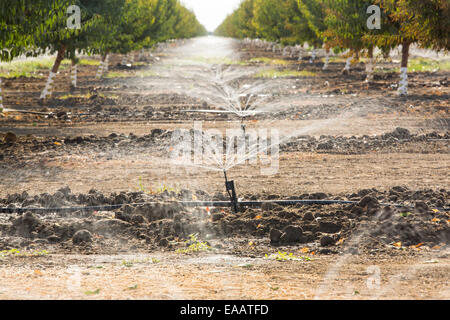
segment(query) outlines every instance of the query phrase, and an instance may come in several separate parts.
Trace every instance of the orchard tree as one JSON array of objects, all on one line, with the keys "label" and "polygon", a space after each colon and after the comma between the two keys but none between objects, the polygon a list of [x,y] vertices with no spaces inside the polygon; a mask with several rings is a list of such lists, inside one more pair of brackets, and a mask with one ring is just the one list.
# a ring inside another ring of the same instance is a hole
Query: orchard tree
[{"label": "orchard tree", "polygon": [[386,16],[386,22],[390,31],[377,35],[368,37],[379,45],[377,46],[393,47],[402,45],[401,78],[398,91],[400,95],[407,95],[408,91],[408,77],[407,72],[409,57],[410,46],[415,43],[424,48],[431,48],[437,50],[449,50],[449,44],[450,26],[448,17],[450,13],[450,5],[448,0],[376,0],[375,3],[380,6]]},{"label": "orchard tree", "polygon": [[[2,0],[0,3],[0,61],[11,61],[15,58],[22,55],[32,56],[37,54],[29,50],[42,35],[46,32],[47,28],[52,28],[58,20],[64,17],[63,9],[66,8],[66,0],[56,0],[52,1],[44,0]],[[2,80],[0,77],[0,109],[3,109],[2,86]]]},{"label": "orchard tree", "polygon": [[[371,82],[373,75],[373,59],[374,43],[365,35],[374,35],[382,33],[376,28],[369,29],[368,24],[369,15],[368,10],[373,4],[373,0],[324,0],[326,15],[325,23],[327,28],[323,33],[324,38],[326,38],[328,45],[343,49],[349,49],[349,54],[343,73],[349,73],[352,59],[358,60],[361,52],[366,51],[369,58],[369,62],[366,66],[367,76],[366,81]],[[379,22],[381,28],[381,14]],[[386,29],[388,24],[383,24]],[[388,32],[393,32],[392,27]]]},{"label": "orchard tree", "polygon": [[289,38],[291,36],[291,32],[287,28],[287,23],[289,18],[289,14],[286,0],[255,0],[254,5],[254,9],[253,26],[256,31],[256,35],[260,38],[273,42],[282,41]]},{"label": "orchard tree", "polygon": [[236,10],[232,14],[228,15],[224,21],[216,30],[216,34],[221,36],[232,37],[241,39],[246,38],[257,38],[257,33],[253,23],[255,3],[256,0],[244,0]]},{"label": "orchard tree", "polygon": [[325,43],[325,47],[327,54],[324,69],[328,68],[329,53],[330,47],[327,43],[327,39],[324,34],[324,32],[327,28],[325,21],[326,14],[325,13],[325,9],[324,0],[297,0],[298,7],[309,28],[313,32],[309,32],[305,35],[309,36],[304,40],[311,46],[313,46],[313,48],[320,47]]},{"label": "orchard tree", "polygon": [[[91,53],[93,49],[91,45],[95,36],[91,32],[93,27],[100,22],[101,14],[107,12],[109,8],[109,1],[99,0],[66,0],[66,6],[63,11],[66,15],[61,18],[56,20],[52,26],[47,28],[43,34],[35,41],[35,46],[34,51],[40,53],[57,53],[56,59],[50,72],[44,89],[41,95],[41,100],[51,96],[54,79],[64,58],[71,59],[76,65],[76,51],[80,51],[86,53]],[[69,28],[67,10],[71,5],[76,5],[80,7],[81,25],[76,28]]]}]

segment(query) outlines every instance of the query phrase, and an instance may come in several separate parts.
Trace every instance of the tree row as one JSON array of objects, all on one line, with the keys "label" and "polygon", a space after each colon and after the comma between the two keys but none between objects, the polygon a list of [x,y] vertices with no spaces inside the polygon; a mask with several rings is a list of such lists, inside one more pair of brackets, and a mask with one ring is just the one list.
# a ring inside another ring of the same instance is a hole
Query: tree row
[{"label": "tree row", "polygon": [[228,16],[216,31],[218,35],[243,39],[260,39],[256,44],[261,45],[261,41],[296,48],[306,43],[313,48],[324,48],[328,54],[332,49],[337,52],[346,50],[348,58],[345,70],[348,71],[351,60],[365,54],[369,59],[367,82],[372,80],[374,48],[378,48],[387,56],[392,49],[401,46],[402,52],[400,94],[407,94],[407,71],[410,47],[415,44],[423,48],[448,51],[450,47],[450,0],[243,0],[238,9]]}]

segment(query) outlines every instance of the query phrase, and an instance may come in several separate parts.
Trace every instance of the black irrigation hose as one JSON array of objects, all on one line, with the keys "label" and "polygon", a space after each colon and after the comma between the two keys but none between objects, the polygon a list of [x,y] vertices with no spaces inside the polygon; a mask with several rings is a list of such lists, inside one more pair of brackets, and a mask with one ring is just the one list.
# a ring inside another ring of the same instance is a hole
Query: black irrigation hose
[{"label": "black irrigation hose", "polygon": [[[4,207],[0,208],[0,213],[19,213],[19,214],[27,212],[42,213],[74,212],[79,211],[85,212],[96,211],[110,211],[119,209],[126,205],[149,205],[176,204],[180,204],[186,207],[232,207],[233,203],[229,201],[173,201],[171,202],[153,202],[133,203],[110,205],[95,206],[75,207],[43,208],[12,208]],[[313,205],[354,204],[358,204],[358,201],[330,200],[264,200],[260,201],[241,201],[237,204],[242,207],[260,207],[264,204],[268,203],[283,206],[291,206],[299,204],[306,205]],[[413,206],[398,204],[381,203],[382,206],[392,206],[396,208],[404,208],[413,209]],[[449,212],[450,208],[436,208],[438,211]]]}]

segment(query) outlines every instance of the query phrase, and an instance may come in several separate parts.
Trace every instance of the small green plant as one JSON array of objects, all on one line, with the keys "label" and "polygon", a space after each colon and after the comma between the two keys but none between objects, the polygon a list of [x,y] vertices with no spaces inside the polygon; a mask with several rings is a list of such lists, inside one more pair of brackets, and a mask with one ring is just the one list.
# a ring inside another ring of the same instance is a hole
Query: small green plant
[{"label": "small green plant", "polygon": [[95,295],[100,293],[100,289],[97,289],[93,291],[87,290],[89,291],[85,291],[85,294],[88,295]]},{"label": "small green plant", "polygon": [[164,192],[171,193],[179,194],[180,192],[180,190],[176,188],[167,186],[164,184],[156,189],[156,190],[151,189],[153,188],[148,189],[144,186],[143,181],[141,176],[139,176],[138,182],[138,186],[137,190],[147,194],[152,194],[154,195],[164,193]]},{"label": "small green plant", "polygon": [[18,249],[9,249],[11,250],[6,250],[0,251],[0,258],[7,257],[36,257],[48,255],[48,252],[45,250],[40,251],[22,252]]},{"label": "small green plant", "polygon": [[99,60],[87,59],[80,59],[78,63],[80,65],[97,66],[101,65]]},{"label": "small green plant", "polygon": [[308,71],[304,70],[300,71],[290,70],[265,70],[260,72],[255,75],[255,78],[271,78],[298,77],[313,77],[317,75],[315,72]]},{"label": "small green plant", "polygon": [[188,254],[191,253],[196,253],[204,251],[207,251],[212,249],[206,242],[202,242],[197,239],[198,235],[199,234],[192,234],[188,236],[190,239],[185,242],[188,247],[184,249],[179,249],[175,252],[180,253]]},{"label": "small green plant", "polygon": [[157,194],[167,192],[173,192],[177,194],[179,193],[179,190],[175,188],[171,187],[169,187],[163,184],[162,186],[157,189],[156,188],[156,192]]},{"label": "small green plant", "polygon": [[[41,78],[45,76],[38,73],[43,73],[48,72],[53,65],[54,59],[50,57],[45,57],[43,58],[33,58],[25,60],[20,60],[4,63],[0,63],[0,76],[4,78],[25,77],[30,77]],[[70,60],[65,59],[62,62],[61,70],[64,70],[67,66],[71,64]]]},{"label": "small green plant", "polygon": [[268,283],[267,282],[268,287],[272,290],[275,291],[279,290],[279,287],[277,287],[273,286]]},{"label": "small green plant", "polygon": [[132,267],[136,264],[143,264],[151,262],[151,263],[155,264],[160,262],[161,261],[155,258],[144,258],[142,259],[124,260],[122,261],[121,265],[127,267]]},{"label": "small green plant", "polygon": [[138,285],[136,284],[133,286],[131,286],[126,289],[130,290],[134,290],[138,289]]},{"label": "small green plant", "polygon": [[266,253],[265,258],[266,259],[271,259],[282,262],[285,261],[311,261],[312,259],[308,257],[304,256],[296,256],[292,253],[278,251],[276,254],[268,255]]},{"label": "small green plant", "polygon": [[138,187],[139,191],[140,191],[144,193],[147,193],[144,186],[142,182],[142,178],[140,175],[139,177]]},{"label": "small green plant", "polygon": [[400,216],[407,218],[407,217],[413,213],[409,212],[403,212],[399,214],[401,215]]},{"label": "small green plant", "polygon": [[261,63],[269,65],[289,65],[290,63],[291,62],[281,59],[274,59],[266,57],[260,57],[256,58],[253,58],[249,61],[252,62]]},{"label": "small green plant", "polygon": [[122,261],[122,265],[126,267],[133,267],[134,263],[131,261],[124,261],[126,260]]}]

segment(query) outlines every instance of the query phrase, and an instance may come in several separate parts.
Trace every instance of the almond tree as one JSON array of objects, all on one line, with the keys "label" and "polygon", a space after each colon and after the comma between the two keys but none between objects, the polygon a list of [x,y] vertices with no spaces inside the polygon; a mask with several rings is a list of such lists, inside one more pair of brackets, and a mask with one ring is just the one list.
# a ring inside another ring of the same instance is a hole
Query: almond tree
[{"label": "almond tree", "polygon": [[324,69],[328,68],[329,55],[331,47],[327,44],[327,40],[325,36],[324,37],[324,32],[327,28],[325,21],[326,14],[325,13],[325,9],[324,0],[297,0],[298,7],[307,24],[309,29],[313,32],[309,33],[309,38],[305,41],[314,48],[319,47],[325,44],[325,48],[327,53]]},{"label": "almond tree", "polygon": [[403,96],[408,94],[408,77],[407,72],[409,57],[410,46],[415,43],[424,48],[431,48],[437,50],[449,50],[450,28],[449,18],[450,12],[450,4],[448,0],[376,0],[375,3],[379,5],[385,13],[387,22],[391,32],[385,32],[379,35],[371,36],[369,38],[380,46],[393,47],[401,45],[402,49],[401,71],[398,93]]},{"label": "almond tree", "polygon": [[[52,93],[53,83],[63,59],[67,58],[72,60],[72,64],[76,65],[76,52],[91,53],[93,49],[91,45],[94,37],[91,33],[93,26],[100,22],[101,15],[108,11],[110,1],[98,0],[66,0],[65,6],[62,10],[65,16],[59,17],[51,27],[46,28],[45,32],[35,42],[35,52],[42,53],[48,52],[57,54],[54,64],[50,71],[45,87],[41,94],[40,98],[45,99],[50,97]],[[81,25],[79,29],[72,29],[68,27],[67,9],[73,5],[78,5],[81,9]]]},{"label": "almond tree", "polygon": [[[22,55],[31,56],[38,55],[35,51],[29,49],[35,45],[37,39],[41,38],[48,28],[52,28],[56,22],[64,17],[63,9],[67,6],[67,0],[56,0],[52,1],[42,0],[2,0],[0,3],[0,61],[11,61],[15,58]],[[3,108],[2,88],[1,83],[2,81],[0,77],[0,108]]]},{"label": "almond tree", "polygon": [[254,12],[255,5],[255,0],[243,0],[240,5],[234,12],[227,16],[223,23],[216,29],[216,34],[222,36],[238,38],[238,39],[251,38],[253,39],[257,37],[257,33],[253,24]]},{"label": "almond tree", "polygon": [[366,51],[370,62],[366,65],[367,75],[366,81],[371,81],[373,70],[373,56],[374,46],[373,41],[364,36],[371,34],[374,35],[381,32],[376,29],[370,30],[367,25],[367,21],[369,17],[367,10],[372,4],[372,0],[324,0],[326,15],[325,23],[327,27],[323,34],[330,46],[349,50],[349,55],[343,72],[347,74],[350,70],[350,65],[353,57],[359,59],[360,52]]}]

